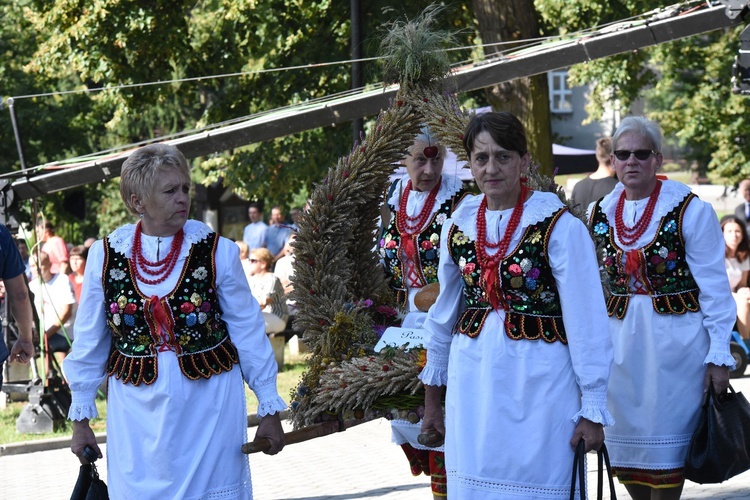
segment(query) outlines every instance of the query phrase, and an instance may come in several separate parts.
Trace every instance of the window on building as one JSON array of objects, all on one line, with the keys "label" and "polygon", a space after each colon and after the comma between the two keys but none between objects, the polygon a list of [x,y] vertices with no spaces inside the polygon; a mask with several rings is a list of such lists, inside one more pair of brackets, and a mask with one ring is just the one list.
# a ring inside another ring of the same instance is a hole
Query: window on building
[{"label": "window on building", "polygon": [[552,113],[573,113],[572,102],[572,91],[568,86],[567,80],[568,78],[568,70],[552,71],[548,73],[549,90],[550,108]]}]

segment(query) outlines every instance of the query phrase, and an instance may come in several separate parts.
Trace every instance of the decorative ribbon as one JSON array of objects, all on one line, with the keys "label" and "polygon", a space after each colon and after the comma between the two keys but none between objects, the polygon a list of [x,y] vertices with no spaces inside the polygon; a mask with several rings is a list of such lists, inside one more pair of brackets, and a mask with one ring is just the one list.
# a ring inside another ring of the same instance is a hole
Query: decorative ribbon
[{"label": "decorative ribbon", "polygon": [[[150,318],[155,330],[158,330],[157,334],[163,341],[159,349],[160,351],[171,350],[170,344],[172,344],[172,330],[171,323],[167,314],[163,307],[160,299],[155,294],[146,301],[145,309],[151,318]],[[165,342],[161,333],[161,331],[167,332],[167,338]]]}]

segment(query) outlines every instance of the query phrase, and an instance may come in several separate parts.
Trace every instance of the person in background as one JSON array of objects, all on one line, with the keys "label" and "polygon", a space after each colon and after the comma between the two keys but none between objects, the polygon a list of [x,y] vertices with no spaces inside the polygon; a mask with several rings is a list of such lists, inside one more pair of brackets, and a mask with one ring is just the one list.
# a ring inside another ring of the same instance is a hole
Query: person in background
[{"label": "person in background", "polygon": [[88,248],[83,245],[79,245],[72,248],[69,254],[69,263],[71,272],[69,275],[69,279],[73,288],[76,300],[76,303],[80,303],[81,294],[83,283],[86,264],[86,260],[88,252]]},{"label": "person in background", "polygon": [[244,241],[240,240],[235,242],[239,249],[239,256],[244,274],[245,274],[246,279],[250,280],[252,266],[248,260],[249,256],[249,249],[247,244]]},{"label": "person in background", "polygon": [[69,268],[68,264],[69,256],[67,244],[62,237],[55,235],[54,225],[50,222],[40,218],[36,228],[38,242],[42,242],[41,251],[46,253],[50,260],[52,266],[51,270],[53,274],[68,274]]},{"label": "person in background", "polygon": [[[586,451],[599,449],[604,439],[603,426],[613,424],[607,408],[607,386],[612,358],[612,343],[607,330],[607,318],[595,247],[584,224],[570,213],[555,193],[531,191],[522,179],[531,161],[523,125],[512,113],[490,112],[474,116],[462,136],[471,171],[482,194],[465,198],[441,228],[438,275],[441,290],[422,327],[431,334],[427,343],[427,362],[420,375],[426,390],[422,432],[429,436],[444,436],[448,499],[563,498],[569,495],[575,446],[583,439]],[[445,421],[440,401],[445,389]]]},{"label": "person in background", "polygon": [[684,483],[684,461],[710,383],[718,394],[728,389],[729,371],[735,364],[728,345],[737,313],[723,265],[725,251],[718,219],[711,205],[698,199],[685,184],[658,178],[657,173],[663,162],[661,129],[657,123],[640,116],[630,116],[623,119],[614,135],[612,161],[620,182],[611,193],[590,207],[590,226],[594,237],[602,249],[610,296],[607,306],[615,355],[607,398],[616,423],[607,432],[606,441],[614,473],[635,500],[679,499]]},{"label": "person in background", "polygon": [[[408,313],[401,326],[407,328],[420,327],[434,299],[419,303],[415,302],[417,295],[430,284],[434,290],[438,280],[437,274],[440,245],[439,237],[444,222],[448,219],[467,193],[457,176],[444,174],[443,169],[447,148],[436,139],[427,127],[423,127],[406,153],[401,163],[406,167],[407,173],[403,178],[394,181],[388,191],[386,201],[381,210],[381,233],[378,246],[388,283],[396,303]],[[424,474],[431,477],[431,488],[434,497],[445,497],[447,492],[443,450],[442,446],[427,447],[417,441],[422,423],[394,418],[391,422],[392,440],[401,446],[408,460],[413,475]]]},{"label": "person in background", "polygon": [[750,179],[745,179],[738,185],[738,191],[745,201],[736,207],[734,215],[746,225],[750,219]]},{"label": "person in background", "polygon": [[610,137],[601,138],[596,141],[596,156],[598,163],[597,170],[584,179],[577,182],[574,186],[571,197],[573,207],[577,206],[580,210],[585,211],[589,206],[593,202],[600,199],[612,191],[618,182],[610,159],[612,150],[612,141]]},{"label": "person in background", "polygon": [[5,225],[0,224],[0,277],[5,289],[5,296],[4,300],[8,301],[9,309],[16,323],[18,337],[9,352],[5,341],[6,333],[0,328],[0,389],[2,389],[3,377],[3,365],[5,361],[27,363],[34,359],[35,353],[32,337],[33,319],[33,312],[29,295],[24,263],[12,236]]},{"label": "person in background", "polygon": [[36,312],[42,327],[47,353],[54,353],[56,359],[60,362],[64,359],[70,350],[71,344],[74,338],[74,324],[76,316],[77,304],[70,281],[67,275],[56,274],[52,272],[50,259],[46,252],[41,252],[31,255],[30,262],[32,270],[32,279],[29,283],[29,289],[33,295]]},{"label": "person in background", "polygon": [[737,309],[737,330],[745,343],[750,344],[750,288],[748,288],[748,277],[750,273],[750,245],[745,225],[742,220],[729,214],[721,219],[720,224],[723,233],[725,244],[725,256],[724,261],[729,283]]},{"label": "person in background", "polygon": [[277,367],[259,309],[242,274],[237,246],[199,221],[189,219],[191,183],[188,161],[174,145],[152,144],[136,150],[123,162],[120,179],[120,195],[129,212],[139,218],[139,223],[122,225],[90,248],[74,345],[63,366],[73,396],[68,417],[73,421],[72,452],[85,464],[83,452],[87,445],[101,458],[102,454],[88,420],[98,416],[95,400],[98,386],[107,379],[107,483],[111,499],[160,498],[253,498],[248,458],[240,450],[247,437],[247,412],[243,379],[256,394],[261,420],[255,437],[270,440],[269,454],[276,454],[285,446],[279,413],[287,407],[276,391]]},{"label": "person in background", "polygon": [[25,267],[25,274],[27,281],[31,280],[32,276],[31,269],[29,262],[30,255],[27,243],[22,239],[16,239],[16,244],[23,263]]},{"label": "person in background", "polygon": [[292,228],[284,223],[284,215],[280,206],[274,206],[271,211],[271,216],[269,225],[267,229],[267,247],[273,256],[275,261],[284,256],[284,247],[289,234],[293,232]]},{"label": "person in background", "polygon": [[296,311],[295,301],[289,299],[288,296],[294,288],[291,280],[294,273],[294,253],[293,244],[296,239],[296,232],[292,231],[287,238],[284,249],[284,254],[281,258],[277,260],[274,269],[274,275],[278,277],[283,288],[286,299],[288,312],[290,316],[294,315]]},{"label": "person in background", "polygon": [[299,230],[298,224],[299,220],[303,213],[303,208],[295,207],[290,210],[289,214],[290,222],[291,220],[290,226],[294,232]]},{"label": "person in background", "polygon": [[248,281],[251,291],[260,306],[265,324],[265,334],[276,334],[285,330],[288,317],[288,312],[283,287],[279,279],[270,270],[273,263],[273,257],[268,249],[262,248],[257,248],[250,251],[249,261],[251,265],[250,277]]},{"label": "person in background", "polygon": [[242,240],[247,244],[250,249],[267,247],[267,231],[268,227],[264,221],[260,203],[254,202],[250,202],[248,210],[248,216],[250,220],[250,224],[246,225],[243,232],[243,236]]}]

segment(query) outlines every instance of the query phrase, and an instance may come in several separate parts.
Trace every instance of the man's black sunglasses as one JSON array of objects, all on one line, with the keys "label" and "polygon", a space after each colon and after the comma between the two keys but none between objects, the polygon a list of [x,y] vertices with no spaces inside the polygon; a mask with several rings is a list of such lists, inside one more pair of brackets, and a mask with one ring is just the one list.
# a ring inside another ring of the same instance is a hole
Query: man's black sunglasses
[{"label": "man's black sunglasses", "polygon": [[621,161],[625,161],[629,159],[631,154],[634,154],[637,160],[644,161],[648,159],[652,154],[656,156],[658,153],[652,150],[646,149],[639,149],[634,151],[626,150],[615,150],[613,153],[616,158]]}]

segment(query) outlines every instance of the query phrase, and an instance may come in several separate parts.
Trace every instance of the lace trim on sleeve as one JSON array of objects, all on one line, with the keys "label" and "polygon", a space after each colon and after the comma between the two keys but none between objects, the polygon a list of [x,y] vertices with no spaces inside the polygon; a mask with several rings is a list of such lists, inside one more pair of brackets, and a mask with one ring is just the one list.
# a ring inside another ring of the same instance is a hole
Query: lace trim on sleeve
[{"label": "lace trim on sleeve", "polygon": [[281,397],[277,396],[272,400],[259,402],[257,413],[258,416],[261,417],[271,414],[278,413],[286,409],[287,405],[286,404]]},{"label": "lace trim on sleeve", "polygon": [[72,399],[68,414],[68,419],[78,421],[96,418],[99,416],[98,411],[95,404],[96,390],[92,391],[74,391],[71,393]]},{"label": "lace trim on sleeve", "polygon": [[261,381],[257,381],[251,388],[254,392],[259,402],[257,414],[261,417],[268,414],[279,412],[287,408],[287,405],[284,401],[278,394],[276,386],[276,376]]},{"label": "lace trim on sleeve", "polygon": [[427,385],[438,386],[443,386],[447,385],[448,354],[440,354],[432,350],[428,350],[427,357],[427,363],[419,375],[419,379]]},{"label": "lace trim on sleeve", "polygon": [[593,390],[587,390],[585,387],[582,391],[582,408],[577,414],[573,416],[573,421],[576,422],[581,418],[585,418],[593,422],[602,424],[605,426],[610,426],[614,424],[614,419],[607,409],[607,397],[606,388]]},{"label": "lace trim on sleeve", "polygon": [[727,349],[715,349],[711,345],[709,352],[704,361],[704,364],[708,364],[710,363],[719,366],[727,366],[731,370],[736,369],[736,363],[734,359]]}]

